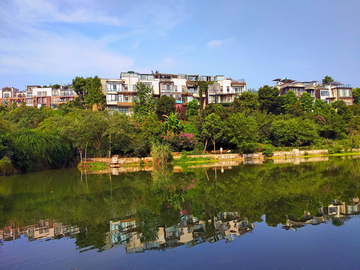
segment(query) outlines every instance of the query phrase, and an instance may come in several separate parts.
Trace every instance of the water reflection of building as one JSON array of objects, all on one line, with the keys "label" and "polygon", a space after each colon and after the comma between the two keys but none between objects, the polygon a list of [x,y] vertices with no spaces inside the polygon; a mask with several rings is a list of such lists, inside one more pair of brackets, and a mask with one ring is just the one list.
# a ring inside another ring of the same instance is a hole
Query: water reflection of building
[{"label": "water reflection of building", "polygon": [[305,211],[303,216],[299,219],[291,215],[287,216],[287,221],[283,228],[286,229],[293,229],[295,230],[309,224],[314,225],[318,225],[321,223],[325,223],[328,221],[332,221],[334,225],[341,225],[345,221],[360,214],[359,202],[359,198],[354,198],[352,203],[346,203],[336,200],[331,204],[327,207],[323,206],[320,208],[318,213],[314,217],[307,211]]},{"label": "water reflection of building", "polygon": [[34,241],[43,239],[56,238],[61,238],[67,236],[71,236],[80,232],[79,228],[77,226],[65,225],[61,223],[57,223],[53,221],[47,220],[41,220],[36,224],[22,227],[16,226],[18,225],[13,224],[0,230],[0,239],[4,239],[4,241],[13,241],[20,238],[22,234],[27,236],[28,241]]},{"label": "water reflection of building", "polygon": [[237,212],[224,212],[206,222],[203,220],[199,220],[191,215],[186,215],[182,217],[180,223],[169,227],[158,227],[157,235],[157,239],[149,243],[141,242],[142,234],[138,232],[136,225],[136,219],[126,219],[113,222],[110,222],[110,229],[105,240],[106,244],[106,250],[122,244],[128,254],[142,252],[146,250],[173,248],[184,245],[188,247],[192,247],[201,243],[206,242],[212,243],[221,240],[228,242],[234,241],[236,235],[238,237],[254,229],[254,223],[251,223],[246,220],[241,220]]}]

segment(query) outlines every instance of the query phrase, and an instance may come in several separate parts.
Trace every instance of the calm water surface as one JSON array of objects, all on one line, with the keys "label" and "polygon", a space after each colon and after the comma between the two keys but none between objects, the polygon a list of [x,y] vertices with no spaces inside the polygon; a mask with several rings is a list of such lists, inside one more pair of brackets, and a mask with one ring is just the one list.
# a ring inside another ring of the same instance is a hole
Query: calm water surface
[{"label": "calm water surface", "polygon": [[164,171],[138,172],[128,172],[117,175],[80,173],[77,169],[59,170],[0,178],[0,269],[7,269],[317,269],[360,269],[360,222],[359,215],[360,159],[351,158],[334,158],[317,162],[275,164],[271,162],[260,165],[242,165],[233,167],[195,168],[170,168]]}]

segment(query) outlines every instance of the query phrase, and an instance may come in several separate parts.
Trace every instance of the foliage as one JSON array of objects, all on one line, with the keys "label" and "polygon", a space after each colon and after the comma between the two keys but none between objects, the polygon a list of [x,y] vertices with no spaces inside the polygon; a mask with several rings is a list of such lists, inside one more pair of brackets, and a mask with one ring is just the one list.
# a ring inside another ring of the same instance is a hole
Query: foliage
[{"label": "foliage", "polygon": [[353,101],[354,104],[360,105],[360,88],[358,87],[352,89]]},{"label": "foliage", "polygon": [[273,156],[274,152],[272,147],[267,145],[264,151],[262,152],[263,154],[264,155],[268,157],[269,157]]},{"label": "foliage", "polygon": [[95,76],[94,78],[90,77],[89,77],[85,79],[82,77],[75,77],[72,81],[72,86],[74,90],[79,96],[81,101],[83,101],[86,107],[90,109],[97,107],[97,109],[102,109],[105,104],[106,100],[105,95],[102,93],[101,88],[101,82],[99,77]]},{"label": "foliage", "polygon": [[241,149],[241,152],[246,153],[254,152],[255,147],[257,146],[258,138],[257,133],[258,135],[258,127],[254,118],[246,117],[245,114],[238,113],[230,115],[228,120],[225,134],[229,137],[229,141],[234,144]]},{"label": "foliage", "polygon": [[163,121],[165,118],[165,116],[170,116],[171,113],[175,114],[175,98],[166,96],[167,95],[163,95],[160,99],[157,100],[156,107],[156,113],[160,121]]},{"label": "foliage", "polygon": [[0,174],[3,175],[7,175],[12,174],[16,171],[10,159],[6,156],[5,156],[1,159],[0,160]]},{"label": "foliage", "polygon": [[307,93],[303,93],[300,98],[301,106],[302,107],[304,111],[308,112],[312,112],[311,111],[313,107],[313,99],[310,94],[306,92]]},{"label": "foliage", "polygon": [[165,168],[168,163],[173,159],[171,152],[171,148],[169,144],[165,143],[154,142],[151,147],[151,155],[153,159],[153,163],[155,167],[160,168]]},{"label": "foliage", "polygon": [[193,99],[193,100],[189,102],[186,108],[186,117],[189,118],[191,116],[196,116],[198,115],[200,106],[199,105],[197,100],[195,99]]},{"label": "foliage", "polygon": [[309,145],[311,143],[315,141],[318,136],[317,132],[317,128],[314,123],[313,123],[308,119],[303,120],[298,118],[291,118],[293,119],[285,120],[281,119],[275,120],[272,124],[271,129],[272,137],[274,138],[274,142],[278,145],[293,146]]},{"label": "foliage", "polygon": [[270,112],[274,113],[277,111],[278,101],[279,91],[277,87],[273,88],[267,85],[264,86],[259,88],[258,92],[258,96],[260,105],[260,109],[264,112]]},{"label": "foliage", "polygon": [[183,128],[182,120],[178,119],[178,114],[174,114],[172,111],[169,116],[166,116],[165,114],[164,118],[165,118],[162,124],[162,127],[166,134],[167,133],[179,134]]},{"label": "foliage", "polygon": [[140,120],[143,120],[153,113],[154,111],[155,105],[155,101],[153,93],[153,89],[146,85],[142,83],[139,83],[136,87],[137,93],[133,100],[133,107],[135,119],[136,118]]},{"label": "foliage", "polygon": [[206,140],[209,139],[211,140],[214,146],[214,152],[216,148],[216,142],[222,137],[223,133],[221,118],[217,115],[214,113],[212,113],[206,117],[203,123],[202,130],[202,134],[205,138]]},{"label": "foliage", "polygon": [[328,85],[332,82],[334,82],[334,79],[333,78],[329,76],[325,76],[323,80],[322,79],[322,83],[325,85]]}]

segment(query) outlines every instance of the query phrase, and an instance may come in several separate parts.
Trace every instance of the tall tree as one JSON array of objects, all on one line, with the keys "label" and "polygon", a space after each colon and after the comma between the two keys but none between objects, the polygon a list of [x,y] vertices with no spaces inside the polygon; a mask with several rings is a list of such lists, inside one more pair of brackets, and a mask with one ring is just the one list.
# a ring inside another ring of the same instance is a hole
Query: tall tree
[{"label": "tall tree", "polygon": [[154,96],[152,92],[152,88],[142,83],[140,83],[136,86],[137,94],[133,100],[133,106],[134,114],[135,118],[136,118],[142,121],[144,120],[154,112],[155,106],[155,101]]},{"label": "tall tree", "polygon": [[353,99],[353,103],[356,104],[360,105],[360,88],[358,87],[354,88],[352,90]]},{"label": "tall tree", "polygon": [[214,113],[212,113],[206,117],[204,123],[203,121],[202,130],[202,135],[204,136],[206,140],[209,139],[211,140],[214,146],[214,152],[216,149],[216,142],[222,137],[223,133],[222,122],[220,117]]},{"label": "tall tree", "polygon": [[94,104],[98,109],[103,109],[104,106],[106,101],[106,98],[104,94],[101,90],[101,82],[99,77],[95,76],[94,78],[90,77],[86,79],[86,93],[84,97],[85,104],[87,108],[94,108]]},{"label": "tall tree", "polygon": [[160,120],[164,120],[164,115],[169,116],[170,116],[171,112],[174,113],[175,113],[175,98],[166,96],[167,95],[163,95],[160,99],[157,100],[156,109],[156,113],[159,119]]},{"label": "tall tree", "polygon": [[189,102],[186,108],[186,117],[189,118],[191,116],[197,116],[199,112],[199,107],[200,107],[197,100],[195,99],[193,99],[193,100]]},{"label": "tall tree", "polygon": [[275,113],[277,109],[277,98],[279,95],[279,91],[277,87],[273,88],[267,85],[264,86],[259,88],[258,94],[260,106],[260,109],[263,111]]},{"label": "tall tree", "polygon": [[303,93],[300,98],[301,106],[302,107],[304,111],[309,112],[312,110],[313,106],[313,99],[310,94],[306,92],[307,93]]},{"label": "tall tree", "polygon": [[328,85],[332,82],[334,82],[334,79],[333,78],[329,76],[325,76],[323,80],[322,79],[322,83],[325,85]]}]

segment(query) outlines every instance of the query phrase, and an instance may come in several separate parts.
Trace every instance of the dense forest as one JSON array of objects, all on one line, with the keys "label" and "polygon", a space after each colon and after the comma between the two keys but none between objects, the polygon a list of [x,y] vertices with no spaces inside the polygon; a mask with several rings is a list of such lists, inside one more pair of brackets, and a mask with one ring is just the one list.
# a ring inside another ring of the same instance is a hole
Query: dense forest
[{"label": "dense forest", "polygon": [[[165,144],[171,147],[172,151],[187,151],[193,153],[201,153],[205,150],[215,150],[221,148],[234,152],[249,153],[257,151],[263,151],[268,154],[277,149],[287,150],[293,147],[308,149],[328,148],[333,152],[360,147],[360,107],[358,99],[354,100],[354,106],[347,106],[342,100],[327,104],[320,100],[314,102],[310,94],[305,93],[298,99],[292,90],[285,95],[279,97],[279,89],[267,86],[261,87],[257,93],[246,92],[242,94],[230,104],[210,104],[201,109],[195,99],[188,104],[186,112],[176,109],[174,98],[165,96],[155,100],[149,88],[141,83],[137,89],[133,114],[129,116],[109,110],[97,111],[86,109],[84,97],[70,103],[60,105],[57,109],[28,107],[24,104],[18,107],[14,105],[0,107],[0,166],[2,173],[25,172],[69,166],[88,157],[117,155],[124,156],[146,156],[150,154],[151,145],[155,143]],[[354,98],[358,93],[358,89],[354,89]]]}]

